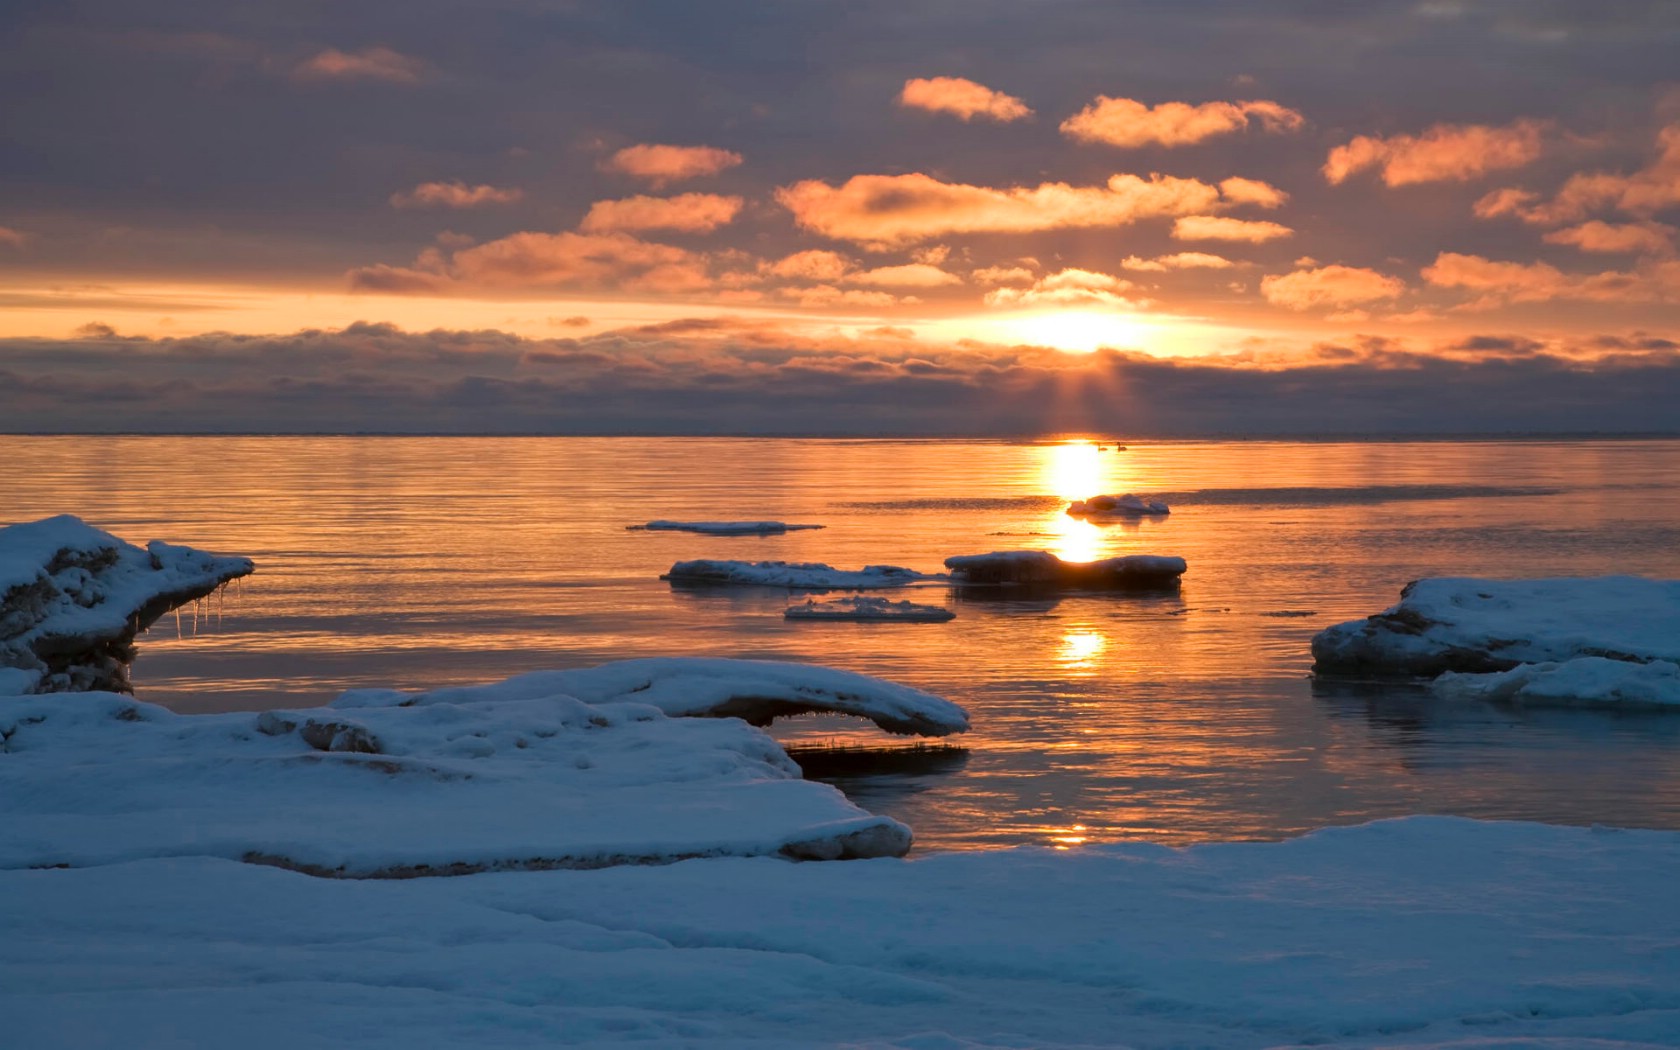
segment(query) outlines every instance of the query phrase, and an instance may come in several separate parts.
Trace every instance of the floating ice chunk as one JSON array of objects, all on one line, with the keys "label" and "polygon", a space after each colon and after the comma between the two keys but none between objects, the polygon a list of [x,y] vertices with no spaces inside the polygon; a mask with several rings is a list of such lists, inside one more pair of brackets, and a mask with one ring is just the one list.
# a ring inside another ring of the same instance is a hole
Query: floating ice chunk
[{"label": "floating ice chunk", "polygon": [[1147,499],[1129,493],[1122,495],[1097,495],[1081,501],[1074,501],[1067,509],[1067,514],[1074,516],[1124,516],[1131,517],[1168,515],[1171,509],[1165,502],[1155,499]]},{"label": "floating ice chunk", "polygon": [[383,690],[349,691],[333,703],[334,708],[463,704],[565,695],[593,705],[630,704],[655,707],[666,715],[736,717],[757,725],[768,724],[773,718],[816,712],[832,712],[869,719],[887,732],[908,735],[943,736],[968,730],[968,716],[960,706],[938,696],[878,678],[832,668],[798,663],[695,657],[673,657],[617,661],[581,669],[536,672],[481,686],[453,687],[415,694]]},{"label": "floating ice chunk", "polygon": [[952,582],[965,586],[1018,586],[1065,589],[1148,589],[1176,586],[1188,566],[1183,558],[1174,556],[1132,555],[1085,563],[1067,562],[1046,551],[1006,551],[946,558],[945,564],[952,572]]},{"label": "floating ice chunk", "polygon": [[924,574],[904,567],[884,565],[865,566],[862,570],[841,570],[823,563],[795,563],[780,561],[753,562],[702,559],[676,562],[661,579],[680,584],[765,586],[802,590],[852,590],[893,588],[931,580],[943,580],[944,576]]},{"label": "floating ice chunk", "polygon": [[820,524],[792,524],[776,521],[696,521],[692,522],[656,520],[640,525],[627,526],[628,530],[643,531],[679,531],[715,535],[775,535],[792,531],[821,529],[826,527]]},{"label": "floating ice chunk", "polygon": [[783,615],[789,620],[945,622],[955,618],[955,613],[943,607],[902,601],[895,602],[885,598],[860,596],[835,599],[819,603],[812,600],[786,609]]},{"label": "floating ice chunk", "polygon": [[1506,671],[1480,674],[1448,672],[1435,679],[1431,686],[1437,695],[1452,699],[1466,699],[1531,706],[1567,706],[1668,708],[1680,711],[1680,665],[1667,661],[1639,663],[1595,657],[1582,657],[1566,661],[1523,664]]},{"label": "floating ice chunk", "polygon": [[22,673],[0,674],[0,691],[14,693],[104,689],[129,691],[128,667],[134,656],[133,638],[166,611],[207,595],[229,580],[253,572],[253,562],[244,558],[218,556],[153,540],[144,551],[68,514],[0,528],[0,668]]},{"label": "floating ice chunk", "polygon": [[1314,637],[1311,647],[1319,670],[1387,673],[1432,676],[1448,671],[1481,673],[1508,670],[1522,663],[1565,661],[1588,655],[1639,663],[1655,660],[1680,661],[1680,582],[1621,576],[1498,580],[1470,578],[1428,578],[1406,585],[1399,603],[1378,615],[1329,627]]},{"label": "floating ice chunk", "polygon": [[349,693],[325,710],[183,716],[109,692],[0,700],[0,868],[98,865],[151,857],[220,857],[339,877],[395,877],[669,862],[690,857],[770,855],[809,860],[902,855],[910,846],[910,830],[895,820],[866,813],[830,786],[802,779],[799,768],[771,737],[735,718],[672,718],[673,713],[768,717],[806,711],[841,711],[868,717],[897,732],[949,733],[967,728],[966,714],[948,701],[888,682],[822,667],[726,660],[633,660],[579,671],[528,675],[491,685],[411,694],[374,690]]}]

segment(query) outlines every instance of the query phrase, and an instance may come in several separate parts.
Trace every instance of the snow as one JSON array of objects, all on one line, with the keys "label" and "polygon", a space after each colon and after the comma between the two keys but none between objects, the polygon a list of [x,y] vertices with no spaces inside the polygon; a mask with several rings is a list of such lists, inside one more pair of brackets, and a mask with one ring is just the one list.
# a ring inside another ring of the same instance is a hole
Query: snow
[{"label": "snow", "polygon": [[701,585],[763,586],[802,590],[856,590],[900,587],[922,582],[944,580],[943,576],[920,573],[903,567],[884,565],[865,566],[862,570],[843,570],[821,563],[796,563],[780,561],[753,562],[701,559],[677,562],[660,578],[678,584]]},{"label": "snow", "polygon": [[792,524],[776,521],[685,521],[654,520],[641,525],[628,526],[628,530],[663,531],[681,531],[714,535],[765,535],[782,534],[790,531],[822,529],[826,526],[818,524]]},{"label": "snow", "polygon": [[1675,952],[1680,834],[1418,817],[1316,833],[1290,842],[1213,844],[1174,850],[1141,843],[1068,851],[1025,849],[832,864],[790,864],[766,858],[695,860],[669,866],[497,873],[401,881],[328,880],[200,855],[67,870],[0,870],[0,1010],[7,1044],[22,1047],[545,1047],[631,1043],[704,1047],[887,1047],[916,1050],[1022,1047],[1252,1048],[1327,1044],[1364,1047],[1564,1048],[1673,1046],[1680,1037],[1680,952]]},{"label": "snow", "polygon": [[12,693],[128,687],[127,671],[136,634],[170,609],[208,594],[227,581],[254,571],[250,559],[219,556],[154,540],[143,550],[68,514],[0,528],[0,669],[0,688]]},{"label": "snow", "polygon": [[1436,694],[1454,700],[1475,700],[1529,706],[1577,706],[1634,708],[1665,708],[1680,710],[1680,664],[1663,660],[1639,663],[1595,657],[1582,657],[1566,661],[1523,664],[1507,671],[1479,674],[1446,672],[1431,683]]},{"label": "snow", "polygon": [[968,714],[958,705],[935,695],[886,680],[827,667],[787,662],[691,657],[671,657],[615,661],[587,668],[529,673],[488,685],[449,688],[410,694],[387,690],[353,690],[342,695],[332,706],[343,709],[388,706],[461,705],[562,695],[593,705],[630,704],[654,708],[668,716],[738,717],[761,726],[774,718],[814,712],[831,712],[869,719],[887,732],[904,735],[943,736],[968,730]]},{"label": "snow", "polygon": [[945,566],[951,570],[953,582],[965,586],[1030,586],[1075,589],[1107,589],[1154,588],[1176,586],[1187,565],[1184,559],[1176,556],[1132,555],[1085,563],[1065,562],[1047,551],[1005,551],[978,555],[955,556],[945,559]]},{"label": "snow", "polygon": [[1170,514],[1170,507],[1159,499],[1148,499],[1129,493],[1122,495],[1097,495],[1081,501],[1075,501],[1067,508],[1067,514],[1075,516],[1124,516],[1133,517],[1150,515],[1154,516]]},{"label": "snow", "polygon": [[820,603],[812,600],[785,610],[784,616],[790,620],[945,622],[955,618],[955,613],[943,607],[902,601],[895,602],[885,598],[860,596],[836,599]]},{"label": "snow", "polygon": [[1639,664],[1655,660],[1680,661],[1680,581],[1609,575],[1605,577],[1498,580],[1471,578],[1429,578],[1406,585],[1399,603],[1378,615],[1329,627],[1313,638],[1312,651],[1320,671],[1365,671],[1432,676],[1447,671],[1481,673],[1509,670],[1523,663],[1560,662],[1590,655]]}]

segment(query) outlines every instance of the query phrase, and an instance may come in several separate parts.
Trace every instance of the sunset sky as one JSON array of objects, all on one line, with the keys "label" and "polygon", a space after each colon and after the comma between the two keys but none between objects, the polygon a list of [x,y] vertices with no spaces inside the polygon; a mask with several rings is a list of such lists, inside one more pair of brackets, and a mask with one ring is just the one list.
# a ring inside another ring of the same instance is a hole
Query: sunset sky
[{"label": "sunset sky", "polygon": [[1680,4],[1652,2],[1017,2],[685,3],[618,2],[72,3],[22,3],[0,28],[0,430],[218,430],[893,433],[1250,433],[1680,429]]}]

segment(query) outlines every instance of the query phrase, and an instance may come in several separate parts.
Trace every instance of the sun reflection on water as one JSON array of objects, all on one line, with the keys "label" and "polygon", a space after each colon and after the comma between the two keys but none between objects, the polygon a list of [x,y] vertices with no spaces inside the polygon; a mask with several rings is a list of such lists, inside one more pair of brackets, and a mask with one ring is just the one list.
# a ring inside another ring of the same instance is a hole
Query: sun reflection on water
[{"label": "sun reflection on water", "polygon": [[1078,628],[1063,636],[1058,653],[1058,661],[1067,670],[1089,670],[1094,668],[1098,659],[1107,646],[1107,638],[1102,634],[1087,628]]}]

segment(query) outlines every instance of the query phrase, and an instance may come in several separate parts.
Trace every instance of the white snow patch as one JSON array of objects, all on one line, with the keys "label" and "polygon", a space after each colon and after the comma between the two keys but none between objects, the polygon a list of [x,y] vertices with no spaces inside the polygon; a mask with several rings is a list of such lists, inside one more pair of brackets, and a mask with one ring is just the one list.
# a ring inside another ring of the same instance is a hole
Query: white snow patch
[{"label": "white snow patch", "polygon": [[1128,493],[1123,495],[1099,495],[1071,503],[1066,513],[1073,516],[1116,516],[1131,517],[1168,515],[1170,511],[1169,505],[1160,500],[1147,498]]},{"label": "white snow patch", "polygon": [[1661,660],[1643,664],[1597,657],[1583,657],[1561,662],[1526,663],[1507,671],[1481,674],[1446,672],[1431,683],[1436,694],[1451,699],[1467,699],[1530,706],[1572,706],[1680,709],[1680,664]]},{"label": "white snow patch", "polygon": [[630,531],[679,531],[713,535],[775,535],[792,531],[821,529],[826,527],[820,524],[793,524],[776,521],[686,521],[656,520],[640,525],[627,526]]},{"label": "white snow patch", "polygon": [[126,690],[134,636],[167,610],[209,594],[225,582],[253,571],[250,559],[219,556],[154,540],[143,550],[68,514],[0,528],[0,668],[11,670],[0,679],[0,687],[11,693],[111,688]]},{"label": "white snow patch", "polygon": [[1672,1047],[1680,1027],[1680,953],[1675,952],[1680,833],[1608,830],[1422,817],[1321,832],[1291,842],[972,852],[836,865],[733,858],[591,871],[516,872],[390,882],[331,880],[197,856],[73,870],[0,871],[0,1010],[7,1044],[22,1047],[494,1047],[500,1050],[614,1044],[763,1048],[1182,1047],[1239,1050],[1284,1046],[1547,1048]]},{"label": "white snow patch", "polygon": [[808,600],[803,604],[786,608],[784,618],[800,620],[944,622],[955,618],[955,613],[943,607],[902,601],[895,602],[885,598],[858,596],[819,602]]},{"label": "white snow patch", "polygon": [[925,574],[903,567],[884,565],[865,566],[862,570],[842,570],[823,563],[796,563],[781,561],[754,562],[698,559],[676,562],[661,579],[680,584],[704,585],[764,586],[800,590],[851,590],[891,588],[931,581],[942,581],[946,577],[936,574]]},{"label": "white snow patch", "polygon": [[1399,603],[1378,615],[1329,627],[1313,638],[1312,649],[1320,669],[1435,675],[1447,670],[1482,673],[1510,669],[1521,663],[1569,661],[1586,655],[1640,663],[1656,660],[1680,661],[1680,581],[1610,575],[1606,577],[1497,580],[1470,578],[1429,578],[1406,585]]},{"label": "white snow patch", "polygon": [[736,719],[671,718],[654,705],[621,699],[597,704],[517,680],[470,696],[443,697],[357,694],[354,709],[182,716],[111,693],[0,698],[0,868],[99,865],[150,857],[219,857],[351,877],[396,877],[487,870],[669,862],[686,857],[763,854],[815,859],[902,854],[911,844],[908,827],[859,809],[833,787],[801,779],[799,768],[770,736]]}]

